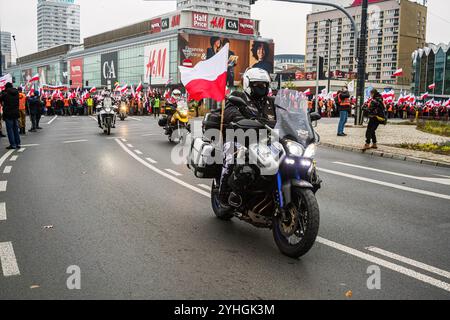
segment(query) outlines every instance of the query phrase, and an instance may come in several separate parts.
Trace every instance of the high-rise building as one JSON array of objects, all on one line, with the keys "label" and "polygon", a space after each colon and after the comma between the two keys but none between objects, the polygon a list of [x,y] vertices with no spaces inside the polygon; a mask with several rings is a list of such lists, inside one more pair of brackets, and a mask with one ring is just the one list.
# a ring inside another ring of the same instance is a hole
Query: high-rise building
[{"label": "high-rise building", "polygon": [[246,18],[250,18],[251,12],[250,0],[177,0],[177,10],[181,10],[186,9],[195,11],[206,12],[213,14],[219,15],[232,16]]},{"label": "high-rise building", "polygon": [[2,66],[2,70],[4,70],[9,66],[11,65],[12,54],[11,43],[11,34],[12,33],[8,32],[1,31],[0,37],[1,41],[1,46],[2,60],[1,58]]},{"label": "high-rise building", "polygon": [[[369,8],[367,50],[367,65],[368,81],[378,83],[398,85],[407,87],[411,85],[412,75],[411,52],[426,45],[427,7],[421,4],[407,0],[369,0]],[[330,58],[330,73],[335,74],[344,74],[357,71],[357,66],[355,44],[355,37],[350,20],[341,12],[337,10],[329,10],[321,12],[313,12],[307,16],[306,72],[316,72],[317,53],[324,58],[325,70],[328,65],[328,59]],[[356,0],[347,9],[360,27],[361,15],[361,1]],[[404,76],[393,79],[392,74],[401,67],[404,71]],[[330,30],[331,28],[331,57],[328,57]]]},{"label": "high-rise building", "polygon": [[41,51],[53,47],[65,44],[80,44],[80,5],[75,4],[74,0],[38,0],[37,10],[38,36],[38,50]]}]

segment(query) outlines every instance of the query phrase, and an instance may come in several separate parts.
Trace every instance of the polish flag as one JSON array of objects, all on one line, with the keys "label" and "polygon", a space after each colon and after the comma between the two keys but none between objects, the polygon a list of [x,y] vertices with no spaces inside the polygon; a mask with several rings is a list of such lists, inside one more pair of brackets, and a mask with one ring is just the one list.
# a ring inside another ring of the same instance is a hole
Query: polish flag
[{"label": "polish flag", "polygon": [[40,80],[39,74],[37,74],[33,76],[28,82],[29,83],[36,82]]},{"label": "polish flag", "polygon": [[209,59],[198,63],[194,68],[179,66],[179,68],[181,75],[181,81],[185,87],[191,99],[198,101],[206,98],[210,98],[217,101],[221,101],[225,100],[226,90],[227,70],[229,57],[229,44],[226,44],[216,55]]},{"label": "polish flag", "polygon": [[429,97],[429,93],[427,92],[425,93],[424,94],[420,96],[420,100],[424,100]]},{"label": "polish flag", "polygon": [[428,86],[429,91],[430,90],[434,90],[436,88],[436,84],[434,83]]},{"label": "polish flag", "polygon": [[143,87],[142,82],[141,82],[136,89],[137,94],[138,93],[142,91],[143,89]]},{"label": "polish flag", "polygon": [[120,92],[123,94],[127,92],[128,90],[128,85],[127,83],[124,87],[120,88]]},{"label": "polish flag", "polygon": [[393,73],[392,77],[398,77],[403,76],[403,69],[401,68],[397,70]]},{"label": "polish flag", "polygon": [[308,89],[303,93],[308,96],[311,95],[311,91],[312,90]]},{"label": "polish flag", "polygon": [[95,87],[91,88],[92,89],[88,92],[93,93],[94,93],[98,90],[96,89],[98,88]]}]

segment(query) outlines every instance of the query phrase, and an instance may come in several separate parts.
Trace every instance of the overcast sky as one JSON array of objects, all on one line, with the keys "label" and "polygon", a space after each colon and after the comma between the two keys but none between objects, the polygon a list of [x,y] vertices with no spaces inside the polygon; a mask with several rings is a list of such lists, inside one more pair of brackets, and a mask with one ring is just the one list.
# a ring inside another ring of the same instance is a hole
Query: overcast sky
[{"label": "overcast sky", "polygon": [[[163,13],[176,10],[176,1],[110,0],[74,0],[81,5],[81,34],[82,38],[126,25],[145,20]],[[263,37],[274,39],[276,46],[276,53],[304,53],[305,47],[306,14],[310,12],[312,6],[308,5],[293,4],[268,0],[259,0],[252,8],[252,18],[261,20],[261,33]],[[8,31],[16,35],[19,55],[23,56],[37,51],[37,0],[16,0],[12,1],[0,0],[0,22],[3,30]],[[446,18],[449,4],[449,0],[429,0],[428,23],[428,30],[427,41],[435,43],[443,42],[450,43],[450,18]]]}]

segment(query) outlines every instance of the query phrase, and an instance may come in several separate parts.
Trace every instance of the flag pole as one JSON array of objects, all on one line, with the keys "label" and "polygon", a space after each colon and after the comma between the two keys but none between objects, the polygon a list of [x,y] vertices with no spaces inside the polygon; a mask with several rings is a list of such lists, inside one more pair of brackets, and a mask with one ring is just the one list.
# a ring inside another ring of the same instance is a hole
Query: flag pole
[{"label": "flag pole", "polygon": [[225,98],[222,102],[221,106],[221,121],[220,132],[221,142],[220,140],[222,147],[224,143],[223,129],[224,127],[224,119],[225,103]]}]

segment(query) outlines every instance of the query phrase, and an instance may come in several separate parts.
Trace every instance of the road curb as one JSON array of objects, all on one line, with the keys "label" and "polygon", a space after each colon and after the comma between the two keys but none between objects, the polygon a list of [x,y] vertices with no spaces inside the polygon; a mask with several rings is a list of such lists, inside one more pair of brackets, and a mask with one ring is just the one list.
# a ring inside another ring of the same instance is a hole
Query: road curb
[{"label": "road curb", "polygon": [[356,153],[362,153],[373,156],[386,158],[398,160],[408,162],[412,162],[420,164],[438,167],[446,168],[450,168],[450,163],[441,162],[433,160],[426,159],[413,157],[411,156],[407,156],[399,154],[390,153],[377,150],[369,150],[364,152],[362,148],[340,145],[329,143],[320,143],[320,146]]}]

